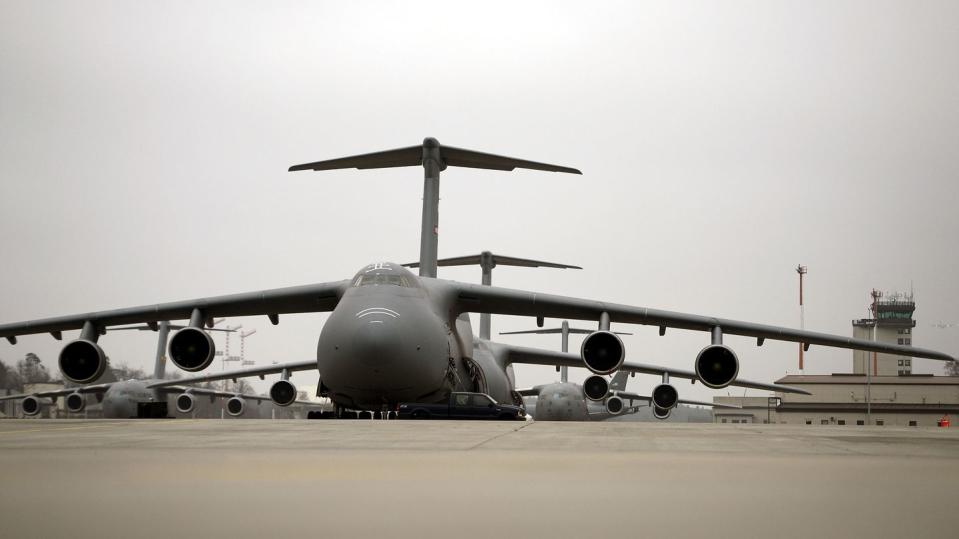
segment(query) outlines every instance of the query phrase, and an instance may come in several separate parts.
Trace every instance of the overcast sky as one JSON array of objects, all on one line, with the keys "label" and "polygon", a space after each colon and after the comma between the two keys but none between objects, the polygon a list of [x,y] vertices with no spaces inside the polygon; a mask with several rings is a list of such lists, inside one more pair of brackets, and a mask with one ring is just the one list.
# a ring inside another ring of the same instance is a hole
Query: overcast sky
[{"label": "overcast sky", "polygon": [[[418,144],[428,135],[454,146],[577,167],[584,176],[529,171],[503,172],[449,168],[441,177],[440,257],[491,252],[585,266],[583,271],[499,267],[493,272],[496,285],[795,327],[799,325],[797,264],[807,264],[806,328],[851,336],[851,319],[865,317],[870,289],[915,291],[918,305],[914,344],[959,354],[959,328],[935,329],[931,323],[959,321],[959,215],[959,5],[954,2],[762,2],[733,3],[547,2],[420,3],[338,2],[2,2],[0,12],[0,323],[66,314],[348,278],[367,262],[418,260],[422,173],[418,168],[287,173],[291,164]],[[264,317],[230,321],[259,331],[247,341],[246,356],[259,364],[313,358],[325,314],[284,316],[276,328]],[[634,326],[626,340],[628,359],[690,369],[706,334]],[[729,337],[742,362],[740,376],[769,382],[797,370],[797,346]],[[151,370],[155,345],[152,334],[121,332],[100,339],[111,360]],[[43,334],[0,345],[0,358],[10,364],[33,350],[53,369],[60,344]],[[850,372],[852,352],[813,347],[807,355],[810,373]],[[518,367],[519,386],[556,379],[550,368]],[[496,316],[493,332],[535,327],[533,319]],[[480,268],[440,269],[440,277],[478,283]],[[559,348],[558,336],[500,338],[515,344]],[[683,384],[679,391],[693,399],[725,394]],[[916,360],[915,372],[943,372],[940,362]],[[647,376],[632,387],[647,391],[656,382]],[[293,382],[315,385],[315,376],[296,374]]]}]

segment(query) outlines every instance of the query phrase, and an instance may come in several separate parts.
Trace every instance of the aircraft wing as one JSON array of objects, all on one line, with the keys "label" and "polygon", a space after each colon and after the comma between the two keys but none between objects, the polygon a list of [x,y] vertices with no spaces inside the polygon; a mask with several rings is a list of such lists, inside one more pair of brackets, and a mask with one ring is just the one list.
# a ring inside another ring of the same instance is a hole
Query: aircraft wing
[{"label": "aircraft wing", "polygon": [[521,396],[528,397],[538,396],[540,391],[540,387],[535,388],[531,388],[517,389],[515,392]]},{"label": "aircraft wing", "polygon": [[[512,346],[497,342],[497,346],[504,346],[508,351],[508,363],[576,367],[586,367],[579,355],[540,349]],[[699,377],[692,371],[670,368],[654,365],[630,362],[626,361],[620,368],[620,371],[655,375],[660,376],[667,373],[670,377],[689,379],[695,381]],[[793,387],[746,380],[738,377],[729,385],[764,390],[803,394],[811,394],[807,391]]]},{"label": "aircraft wing", "polygon": [[466,312],[588,320],[599,320],[603,312],[608,313],[611,322],[659,326],[662,333],[667,328],[673,328],[709,332],[718,326],[725,335],[738,335],[758,338],[758,345],[766,339],[886,353],[947,361],[953,361],[957,359],[943,352],[909,346],[888,344],[821,333],[727,319],[553,295],[497,287],[445,281],[450,286],[455,299],[454,316]]},{"label": "aircraft wing", "polygon": [[[710,402],[685,399],[678,399],[678,403],[683,404],[703,406],[718,408],[741,409],[742,407],[737,405],[716,403]],[[616,392],[616,395],[626,400],[641,400],[649,402],[653,399],[651,397],[628,392]]]},{"label": "aircraft wing", "polygon": [[86,321],[92,322],[97,328],[104,330],[109,326],[143,323],[152,323],[168,320],[189,319],[194,309],[200,309],[206,318],[259,315],[269,315],[274,322],[279,314],[332,311],[350,284],[349,280],[260,291],[120,309],[95,312],[0,325],[0,335],[15,345],[17,336],[31,334],[50,333],[59,340],[62,331],[81,329]]},{"label": "aircraft wing", "polygon": [[[156,388],[160,391],[166,393],[190,393],[194,395],[198,395],[227,398],[238,397],[245,399],[260,401],[272,401],[269,396],[249,394],[243,394],[235,392],[210,389],[178,385],[180,386],[167,386]],[[310,401],[297,400],[290,404],[296,404],[319,405]]]},{"label": "aircraft wing", "polygon": [[310,360],[275,364],[268,366],[247,368],[230,371],[225,371],[209,374],[162,381],[151,384],[147,388],[161,388],[221,380],[235,380],[255,376],[263,379],[265,375],[279,374],[284,371],[293,372],[317,369],[317,363],[314,359]]},{"label": "aircraft wing", "polygon": [[100,384],[84,386],[47,391],[14,395],[0,396],[0,401],[17,399],[21,399],[29,396],[40,397],[47,397],[54,398],[65,395],[71,394],[75,392],[83,394],[98,393],[105,392],[113,383],[106,383]]}]

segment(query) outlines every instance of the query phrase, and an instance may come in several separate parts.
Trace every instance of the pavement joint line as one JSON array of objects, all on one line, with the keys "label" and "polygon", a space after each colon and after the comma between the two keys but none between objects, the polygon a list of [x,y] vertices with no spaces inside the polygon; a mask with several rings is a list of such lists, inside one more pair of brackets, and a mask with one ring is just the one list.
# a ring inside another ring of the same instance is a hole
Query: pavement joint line
[{"label": "pavement joint line", "polygon": [[474,450],[487,443],[497,439],[517,432],[533,424],[536,421],[526,421],[524,424],[507,432],[501,433],[489,438],[482,441],[472,446],[465,449],[465,451],[470,451]]},{"label": "pavement joint line", "polygon": [[[117,423],[95,425],[86,425],[56,428],[19,429],[19,430],[0,431],[0,435],[9,434],[31,433],[44,432],[51,432],[71,430],[78,430],[102,428],[118,427],[129,424],[129,422],[119,422]],[[185,420],[172,419],[153,423],[154,424],[159,424],[192,422],[197,420]]]}]

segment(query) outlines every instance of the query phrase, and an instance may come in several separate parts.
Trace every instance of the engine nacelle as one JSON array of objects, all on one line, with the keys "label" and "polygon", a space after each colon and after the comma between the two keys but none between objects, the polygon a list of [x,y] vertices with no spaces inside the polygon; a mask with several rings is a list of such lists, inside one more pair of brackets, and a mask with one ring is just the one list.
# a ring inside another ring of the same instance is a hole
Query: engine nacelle
[{"label": "engine nacelle", "polygon": [[182,393],[176,397],[176,407],[177,411],[183,414],[188,414],[193,411],[197,400],[189,393]]},{"label": "engine nacelle", "polygon": [[661,420],[666,420],[671,415],[672,409],[664,409],[653,406],[653,415],[656,419]]},{"label": "engine nacelle", "polygon": [[245,407],[245,400],[238,396],[234,396],[227,401],[226,406],[226,410],[228,414],[234,417],[242,415],[244,411]]},{"label": "engine nacelle", "polygon": [[695,363],[695,372],[700,381],[706,386],[713,389],[720,389],[726,387],[735,380],[739,369],[739,364],[737,356],[730,348],[720,344],[714,344],[706,347],[698,353]]},{"label": "engine nacelle", "polygon": [[59,368],[65,379],[78,384],[88,384],[98,379],[105,371],[107,364],[106,356],[101,348],[94,342],[84,339],[77,339],[64,346],[59,355]]},{"label": "engine nacelle", "polygon": [[653,389],[652,396],[652,403],[657,408],[669,410],[676,406],[678,399],[678,392],[675,387],[669,384],[660,384]]},{"label": "engine nacelle", "polygon": [[86,398],[82,394],[75,392],[68,395],[65,400],[67,410],[72,413],[78,413],[84,410],[86,403]]},{"label": "engine nacelle", "polygon": [[286,380],[278,380],[271,386],[269,394],[273,403],[279,406],[285,407],[291,405],[296,399],[297,394],[296,387],[290,382]]},{"label": "engine nacelle", "polygon": [[607,412],[613,415],[618,415],[622,413],[625,407],[623,399],[618,396],[614,395],[607,399],[605,404]]},{"label": "engine nacelle", "polygon": [[581,356],[587,368],[596,374],[603,375],[612,373],[621,367],[625,359],[625,347],[621,339],[614,333],[607,331],[596,331],[587,336],[584,340],[581,347]]},{"label": "engine nacelle", "polygon": [[210,365],[215,355],[215,346],[211,336],[201,329],[193,327],[186,327],[176,332],[170,340],[169,349],[169,355],[172,362],[180,369],[191,372],[201,371]]},{"label": "engine nacelle", "polygon": [[597,375],[592,375],[585,380],[583,384],[583,391],[586,398],[593,401],[601,401],[605,399],[609,391],[609,383],[604,377]]},{"label": "engine nacelle", "polygon": [[29,416],[35,416],[40,413],[41,409],[41,405],[40,400],[36,397],[31,395],[24,398],[21,402],[21,409],[24,415]]}]

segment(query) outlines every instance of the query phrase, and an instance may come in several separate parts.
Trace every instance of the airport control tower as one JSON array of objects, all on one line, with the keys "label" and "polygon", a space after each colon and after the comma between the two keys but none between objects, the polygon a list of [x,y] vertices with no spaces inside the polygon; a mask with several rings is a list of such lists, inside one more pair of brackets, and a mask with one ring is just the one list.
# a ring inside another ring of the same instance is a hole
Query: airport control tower
[{"label": "airport control tower", "polygon": [[[912,330],[917,325],[913,317],[915,305],[913,294],[896,293],[884,295],[874,289],[872,295],[873,301],[870,307],[872,318],[867,319],[853,320],[853,337],[858,339],[873,340],[873,329],[877,330],[875,338],[878,342],[912,346]],[[881,353],[877,354],[858,350],[853,353],[853,366],[855,374],[866,374],[867,364],[873,376],[896,376],[909,375],[912,371],[911,358],[902,356]]]}]

